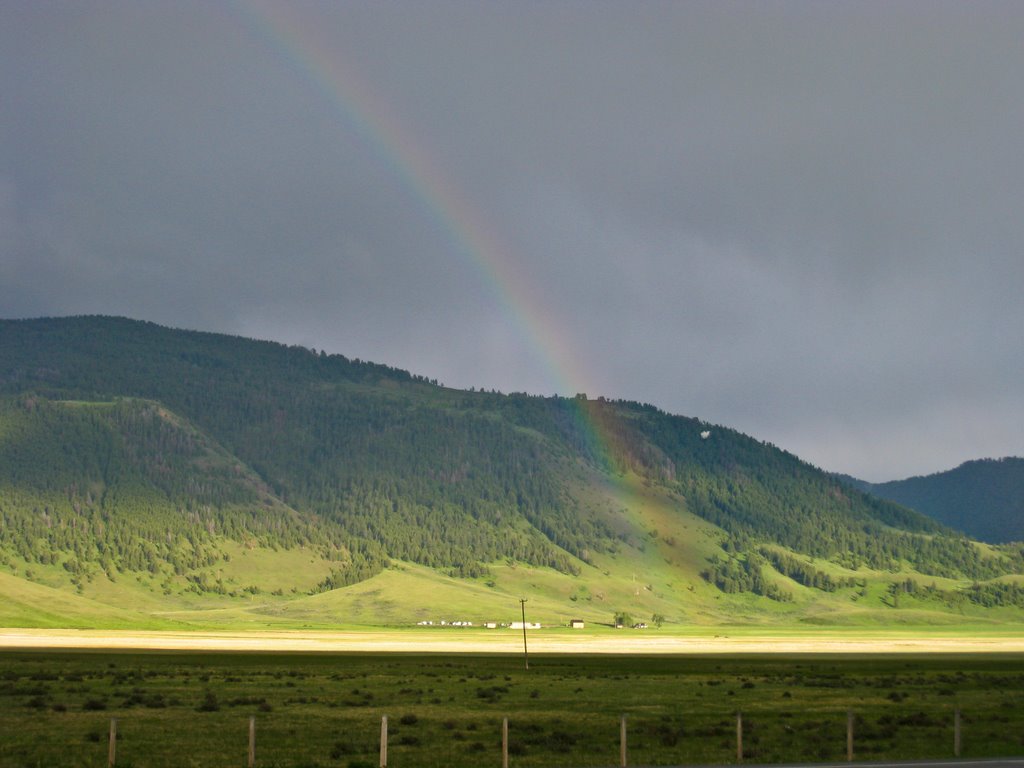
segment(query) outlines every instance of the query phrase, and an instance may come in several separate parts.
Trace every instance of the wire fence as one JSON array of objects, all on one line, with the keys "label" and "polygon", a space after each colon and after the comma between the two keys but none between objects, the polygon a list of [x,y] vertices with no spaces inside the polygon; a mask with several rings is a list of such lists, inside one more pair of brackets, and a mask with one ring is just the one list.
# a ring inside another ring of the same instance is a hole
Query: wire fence
[{"label": "wire fence", "polygon": [[[899,716],[884,716],[871,723],[852,710],[846,711],[843,728],[831,712],[827,720],[803,720],[799,729],[787,723],[786,713],[760,713],[753,717],[737,711],[731,722],[718,718],[710,723],[692,717],[690,728],[683,719],[620,716],[617,723],[609,721],[603,733],[593,735],[580,750],[579,737],[557,729],[544,733],[532,718],[524,721],[518,735],[515,722],[508,716],[495,723],[490,740],[485,733],[469,749],[475,753],[473,765],[509,768],[520,762],[528,766],[548,752],[547,764],[613,766],[723,763],[824,761],[878,759],[893,743],[902,728],[904,737],[913,732],[913,741],[928,745],[915,757],[922,759],[944,756],[962,758],[965,719],[959,707],[940,713],[908,710]],[[335,765],[351,768],[389,768],[389,746],[399,747],[399,757],[391,766],[452,764],[451,756],[415,754],[420,740],[405,734],[399,738],[386,716],[381,716],[373,750],[366,732],[354,740],[355,748],[340,749],[331,756]],[[237,737],[240,764],[244,745],[246,767],[281,765],[279,744],[270,762],[260,760],[257,716],[248,718],[247,745],[243,744],[241,723],[237,735],[223,733],[225,739]],[[110,718],[107,741],[107,768],[132,766],[131,761],[117,762],[123,719]],[[661,760],[673,757],[670,763],[652,761],[651,742],[656,742]],[[708,747],[719,752],[719,760],[708,761]],[[299,757],[293,765],[321,765]],[[416,723],[408,714],[401,720],[403,727]],[[702,749],[687,749],[687,742],[701,742]],[[581,763],[563,761],[571,756],[585,760]],[[983,739],[987,735],[983,727],[974,731]],[[542,732],[542,738],[531,738]]]}]

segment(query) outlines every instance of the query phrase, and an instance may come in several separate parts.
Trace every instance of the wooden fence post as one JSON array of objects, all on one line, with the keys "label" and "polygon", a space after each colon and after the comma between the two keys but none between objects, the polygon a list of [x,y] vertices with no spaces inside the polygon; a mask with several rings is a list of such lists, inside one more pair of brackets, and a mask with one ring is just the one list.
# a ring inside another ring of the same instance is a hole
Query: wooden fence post
[{"label": "wooden fence post", "polygon": [[737,752],[737,762],[742,762],[743,758],[743,734],[742,713],[737,711],[736,718],[736,730]]},{"label": "wooden fence post", "polygon": [[116,719],[112,718],[110,722],[108,749],[108,766],[112,767],[115,766],[116,758],[117,723]]},{"label": "wooden fence post", "polygon": [[620,721],[620,768],[627,768],[627,723],[626,716],[622,714]]},{"label": "wooden fence post", "polygon": [[961,753],[961,712],[958,706],[954,712],[954,757],[960,757]]},{"label": "wooden fence post", "polygon": [[504,717],[502,724],[502,768],[508,768],[509,763],[508,754],[508,739],[509,735],[508,726],[508,718]]},{"label": "wooden fence post", "polygon": [[381,720],[380,741],[380,753],[379,764],[380,768],[386,768],[387,764],[387,716],[383,715]]},{"label": "wooden fence post", "polygon": [[854,753],[854,715],[852,710],[848,710],[847,715],[847,761],[852,762]]},{"label": "wooden fence post", "polygon": [[248,768],[254,768],[255,764],[255,717],[251,716],[249,720],[248,759]]}]

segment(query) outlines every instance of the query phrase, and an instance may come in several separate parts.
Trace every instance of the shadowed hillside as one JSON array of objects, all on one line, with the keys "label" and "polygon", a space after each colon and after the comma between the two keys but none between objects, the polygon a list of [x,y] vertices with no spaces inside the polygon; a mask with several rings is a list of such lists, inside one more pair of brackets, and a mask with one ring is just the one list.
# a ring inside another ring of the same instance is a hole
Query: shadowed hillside
[{"label": "shadowed hillside", "polygon": [[996,543],[1024,540],[1024,458],[1006,458],[969,461],[950,471],[878,484],[866,484],[866,490],[877,496],[912,508],[948,526],[962,531],[979,540]]}]

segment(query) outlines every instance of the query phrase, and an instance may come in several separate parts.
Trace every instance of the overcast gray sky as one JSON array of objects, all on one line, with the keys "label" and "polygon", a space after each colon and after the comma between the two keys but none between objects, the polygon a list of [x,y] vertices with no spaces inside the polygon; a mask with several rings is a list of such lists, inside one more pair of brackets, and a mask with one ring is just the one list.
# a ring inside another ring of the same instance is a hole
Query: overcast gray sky
[{"label": "overcast gray sky", "polygon": [[824,467],[877,481],[948,469],[969,458],[1024,454],[1024,4],[1013,2],[375,2],[132,2],[0,0],[0,317],[103,313],[283,341],[407,368],[452,386],[628,398],[740,429]]}]

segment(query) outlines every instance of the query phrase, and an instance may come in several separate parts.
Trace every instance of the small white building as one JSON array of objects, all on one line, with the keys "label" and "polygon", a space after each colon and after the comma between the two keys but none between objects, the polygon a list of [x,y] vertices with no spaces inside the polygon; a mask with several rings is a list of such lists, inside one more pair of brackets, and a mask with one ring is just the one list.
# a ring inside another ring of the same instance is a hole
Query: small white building
[{"label": "small white building", "polygon": [[569,627],[575,629],[585,629],[585,624],[582,619],[572,619],[569,623]]},{"label": "small white building", "polygon": [[[521,621],[513,621],[510,625],[512,629],[517,629],[521,630],[524,628],[524,623]],[[541,627],[540,623],[526,622],[525,627],[527,629],[540,629]]]}]

